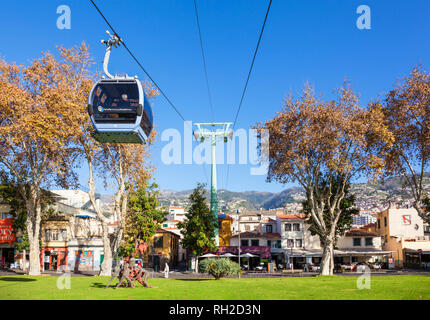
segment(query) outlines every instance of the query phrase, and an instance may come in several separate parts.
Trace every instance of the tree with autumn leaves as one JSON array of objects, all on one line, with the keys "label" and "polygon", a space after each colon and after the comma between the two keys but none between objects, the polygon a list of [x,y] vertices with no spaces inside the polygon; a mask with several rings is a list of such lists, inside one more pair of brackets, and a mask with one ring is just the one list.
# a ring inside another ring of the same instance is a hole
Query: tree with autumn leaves
[{"label": "tree with autumn leaves", "polygon": [[[100,144],[91,137],[91,125],[86,109],[89,92],[94,83],[94,76],[89,69],[92,63],[87,46],[84,44],[68,49],[59,46],[59,58],[49,53],[44,53],[41,58],[33,60],[28,67],[0,60],[0,169],[4,170],[22,196],[27,213],[26,226],[30,250],[30,275],[40,275],[40,250],[39,246],[42,204],[42,190],[54,185],[66,188],[74,188],[78,186],[77,169],[83,160],[87,163],[89,171],[89,179],[88,183],[90,200],[102,225],[102,234],[104,246],[104,260],[101,267],[101,275],[111,275],[112,259],[118,252],[124,230],[124,216],[127,211],[128,191],[151,178],[152,170],[148,164],[149,153],[146,145],[132,145]],[[111,177],[116,185],[114,199],[114,215],[119,224],[113,237],[108,236],[108,218],[97,204],[95,199],[96,189],[95,179],[97,175],[106,180]],[[151,85],[144,83],[147,94],[152,97],[159,94]],[[149,145],[155,136],[151,135]]]},{"label": "tree with autumn leaves", "polygon": [[33,60],[28,67],[14,63],[10,64],[0,59],[0,167],[10,176],[12,184],[16,185],[24,202],[27,213],[26,226],[30,250],[30,275],[40,275],[40,250],[39,246],[42,203],[42,188],[47,188],[54,184],[67,188],[77,185],[77,177],[72,165],[78,157],[78,151],[73,145],[73,139],[76,133],[73,127],[65,125],[65,120],[69,120],[75,110],[83,107],[74,99],[75,91],[70,89],[72,85],[67,76],[69,63],[66,56],[58,60],[52,55],[46,52],[41,58]]},{"label": "tree with autumn leaves", "polygon": [[344,86],[337,90],[337,98],[329,102],[317,98],[310,86],[306,85],[300,98],[296,99],[291,96],[286,98],[282,109],[273,119],[257,125],[258,130],[268,130],[270,135],[269,142],[269,164],[268,181],[274,180],[282,183],[297,182],[304,188],[307,198],[307,209],[313,222],[313,226],[323,245],[323,254],[320,271],[323,276],[333,274],[333,256],[337,233],[337,228],[342,211],[342,204],[347,194],[347,187],[349,182],[362,176],[366,176],[373,179],[382,174],[384,159],[377,155],[382,145],[389,145],[393,138],[384,123],[384,113],[379,109],[368,110],[359,106],[358,97],[353,91],[349,82],[345,81]]},{"label": "tree with autumn leaves", "polygon": [[371,108],[380,109],[384,113],[385,123],[394,137],[394,142],[385,146],[381,154],[385,161],[384,177],[400,176],[403,181],[403,186],[408,188],[409,193],[413,200],[413,206],[424,221],[430,224],[430,199],[424,188],[425,173],[430,169],[430,74],[420,65],[414,68],[410,74],[397,84],[395,88],[389,91],[383,100],[372,104]]}]

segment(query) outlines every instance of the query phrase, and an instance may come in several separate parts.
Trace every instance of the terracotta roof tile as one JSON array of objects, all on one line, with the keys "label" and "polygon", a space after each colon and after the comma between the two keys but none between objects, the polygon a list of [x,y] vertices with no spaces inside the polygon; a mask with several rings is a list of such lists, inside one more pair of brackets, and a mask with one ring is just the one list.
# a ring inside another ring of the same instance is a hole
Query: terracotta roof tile
[{"label": "terracotta roof tile", "polygon": [[304,214],[278,214],[277,217],[279,217],[281,219],[305,219],[306,217],[306,215]]},{"label": "terracotta roof tile", "polygon": [[264,233],[264,236],[268,238],[281,238],[281,235],[278,233]]},{"label": "terracotta roof tile", "polygon": [[372,232],[361,229],[351,229],[345,233],[345,236],[349,237],[358,236],[363,236],[376,237],[380,236],[379,234]]}]

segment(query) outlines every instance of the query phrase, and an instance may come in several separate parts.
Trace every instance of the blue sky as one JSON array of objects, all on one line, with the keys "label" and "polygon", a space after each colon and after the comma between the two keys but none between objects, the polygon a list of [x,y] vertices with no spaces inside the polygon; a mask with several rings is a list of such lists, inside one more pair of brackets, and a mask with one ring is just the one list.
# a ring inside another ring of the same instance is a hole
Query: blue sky
[{"label": "blue sky", "polygon": [[[280,109],[283,97],[290,92],[299,93],[305,82],[310,82],[318,93],[323,93],[327,99],[333,97],[333,89],[341,85],[345,77],[351,79],[353,86],[361,95],[361,103],[365,105],[391,88],[399,78],[406,76],[420,61],[428,69],[430,64],[429,18],[430,2],[426,0],[399,1],[339,0],[273,0],[271,11],[236,128],[247,129],[259,121],[270,119]],[[194,12],[193,0],[101,0],[95,1],[134,53],[187,120],[201,122],[212,121],[208,100]],[[199,0],[198,5],[216,121],[233,121],[266,10],[268,0]],[[42,51],[55,52],[55,45],[74,46],[85,40],[96,62],[93,70],[100,72],[105,48],[99,43],[108,28],[91,3],[85,0],[3,1],[0,12],[0,26],[3,31],[0,56],[6,60],[27,64]],[[164,165],[161,160],[161,151],[168,142],[162,142],[160,136],[152,149],[151,161],[157,168],[155,177],[161,188],[180,190],[193,188],[197,182],[210,182],[210,167],[198,165]],[[236,191],[254,190],[265,191],[280,191],[286,187],[277,183],[266,184],[266,176],[250,176],[250,165],[231,165],[228,184],[226,180],[227,165],[218,165],[218,187]],[[183,123],[164,98],[158,97],[153,104],[156,127],[159,132],[169,128],[183,129]],[[114,50],[111,58],[110,71],[146,77],[123,48]],[[367,4],[371,9],[371,30],[359,30],[356,26],[357,6]],[[56,27],[58,5],[68,5],[71,10],[71,30],[61,30]],[[85,168],[81,172],[82,182],[85,186],[87,175]]]}]

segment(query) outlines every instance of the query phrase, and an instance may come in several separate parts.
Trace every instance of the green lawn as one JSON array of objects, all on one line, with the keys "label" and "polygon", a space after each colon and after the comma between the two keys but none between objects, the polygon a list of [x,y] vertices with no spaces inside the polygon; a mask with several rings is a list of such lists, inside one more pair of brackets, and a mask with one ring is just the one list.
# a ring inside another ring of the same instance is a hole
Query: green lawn
[{"label": "green lawn", "polygon": [[218,281],[211,279],[184,280],[180,279],[150,279],[149,284],[158,288],[144,288],[140,285],[136,289],[124,288],[115,289],[109,288],[104,288],[109,278],[105,277],[71,277],[71,290],[59,290],[56,285],[58,277],[50,276],[40,276],[36,277],[24,276],[2,276],[0,280],[0,299],[129,299],[133,300],[140,299],[189,300],[198,299],[265,300],[316,299],[412,299],[417,300],[430,299],[430,276],[375,276],[371,278],[371,290],[359,290],[356,285],[357,277],[335,276],[330,277],[302,278],[244,279],[222,279]]}]

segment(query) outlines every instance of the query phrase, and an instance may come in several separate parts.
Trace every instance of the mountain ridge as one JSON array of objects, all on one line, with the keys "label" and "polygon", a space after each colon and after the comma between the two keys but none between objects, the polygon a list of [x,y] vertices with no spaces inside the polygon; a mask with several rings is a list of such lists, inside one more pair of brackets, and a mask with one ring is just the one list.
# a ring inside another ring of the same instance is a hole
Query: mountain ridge
[{"label": "mountain ridge", "polygon": [[[253,191],[247,191],[239,192],[222,189],[218,190],[219,210],[225,212],[232,212],[238,209],[245,209],[252,210],[285,208],[298,211],[298,207],[305,198],[305,194],[303,188],[294,186],[279,192]],[[370,184],[372,183],[361,183],[351,184],[351,192],[356,196],[356,205],[363,211],[370,211],[381,210],[390,201],[403,203],[412,201],[411,193],[409,188],[404,186],[401,177],[387,179],[382,183]],[[160,201],[162,205],[169,206],[169,205],[186,207],[188,204],[188,195],[194,190],[183,190],[179,191],[171,190],[160,190]],[[426,192],[430,194],[430,174],[426,172],[424,182],[424,188]],[[210,192],[207,192],[205,197],[210,198]]]}]

